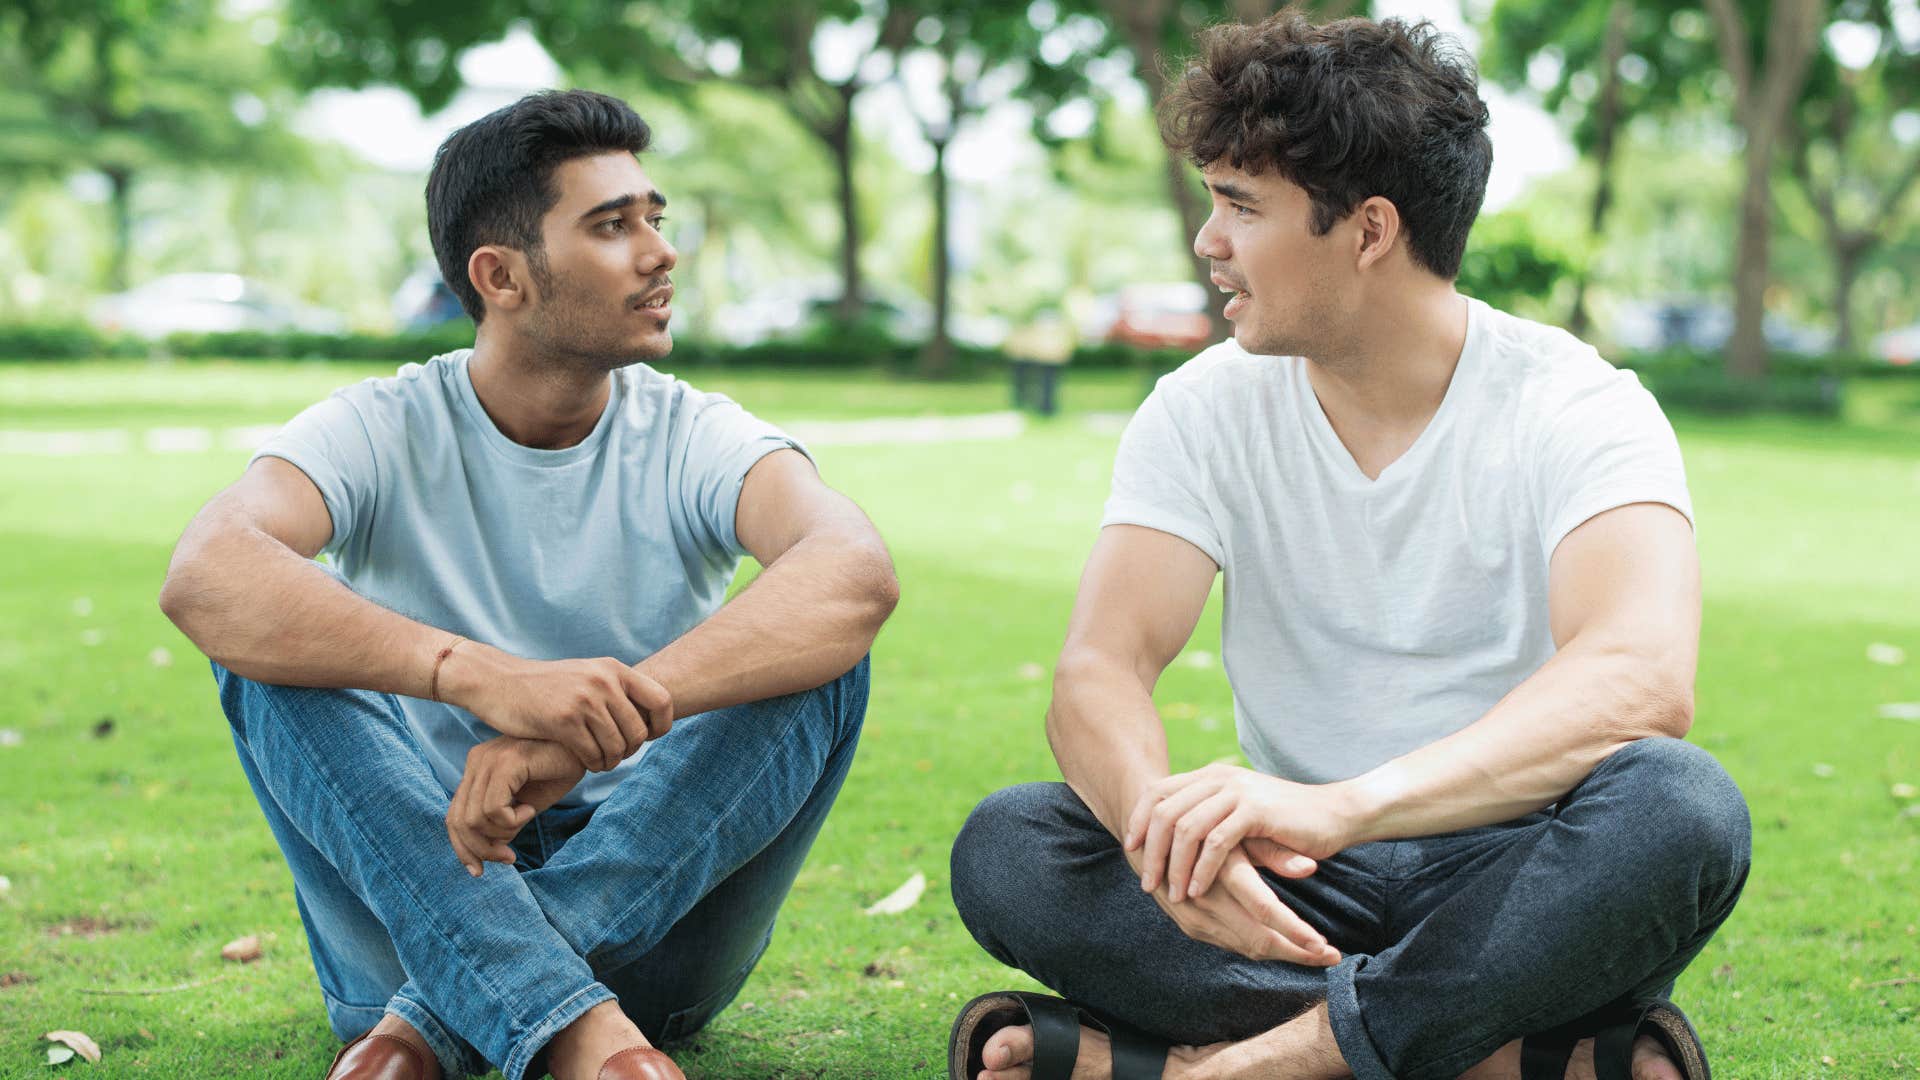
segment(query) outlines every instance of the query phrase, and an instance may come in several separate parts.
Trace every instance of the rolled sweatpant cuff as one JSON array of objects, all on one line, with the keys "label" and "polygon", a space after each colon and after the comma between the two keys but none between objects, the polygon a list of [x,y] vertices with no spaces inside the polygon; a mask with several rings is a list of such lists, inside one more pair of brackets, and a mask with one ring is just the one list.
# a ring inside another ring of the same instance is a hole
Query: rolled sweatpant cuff
[{"label": "rolled sweatpant cuff", "polygon": [[1327,1005],[1329,1022],[1342,1055],[1355,1080],[1394,1080],[1393,1074],[1374,1046],[1363,1021],[1357,996],[1356,977],[1359,970],[1369,961],[1369,957],[1349,954],[1327,973]]},{"label": "rolled sweatpant cuff", "polygon": [[507,1060],[500,1065],[502,1073],[510,1080],[528,1080],[528,1072],[534,1058],[556,1034],[590,1009],[603,1002],[615,1000],[616,995],[604,985],[595,982],[567,998],[514,1044]]},{"label": "rolled sweatpant cuff", "polygon": [[464,1041],[454,1035],[423,1005],[396,994],[385,1007],[384,1012],[396,1016],[414,1028],[431,1049],[439,1063],[443,1080],[456,1080],[487,1071],[487,1067]]}]

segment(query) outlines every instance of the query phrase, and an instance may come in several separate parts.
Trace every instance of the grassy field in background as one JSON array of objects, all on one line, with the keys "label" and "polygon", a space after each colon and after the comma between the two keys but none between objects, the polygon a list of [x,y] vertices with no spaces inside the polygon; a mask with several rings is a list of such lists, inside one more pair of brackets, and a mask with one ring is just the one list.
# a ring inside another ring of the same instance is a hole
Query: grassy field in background
[{"label": "grassy field in background", "polygon": [[[240,772],[202,660],[153,605],[171,543],[196,507],[241,468],[243,451],[149,454],[137,438],[127,455],[0,455],[0,727],[18,733],[0,753],[0,1049],[0,1077],[51,1075],[45,1061],[42,1031],[80,1028],[105,1048],[104,1075],[319,1077],[336,1045],[325,1024],[286,870]],[[1920,1073],[1920,799],[1920,723],[1880,716],[1880,705],[1920,700],[1920,412],[1909,389],[1868,386],[1847,425],[1781,420],[1679,420],[1699,517],[1708,596],[1694,738],[1725,762],[1753,805],[1756,865],[1740,908],[1678,988],[1724,1078],[1907,1077]],[[1007,441],[818,449],[825,475],[869,510],[895,550],[905,600],[876,647],[871,710],[855,769],[785,909],[772,948],[734,1006],[678,1057],[695,1078],[944,1076],[944,1034],[957,1003],[987,988],[1027,985],[984,956],[960,926],[945,889],[948,842],[979,797],[1005,784],[1055,775],[1041,727],[1049,671],[1104,495],[1115,434],[1072,413]],[[233,426],[279,422],[341,382],[391,369],[331,364],[0,366],[0,430]],[[1004,409],[1002,383],[929,386],[879,377],[692,373],[775,421]],[[1230,697],[1219,670],[1217,605],[1159,688],[1178,769],[1234,752]],[[1071,410],[1123,409],[1138,399],[1138,377],[1119,373],[1069,382]],[[896,917],[861,913],[918,870],[933,883],[916,908]],[[222,943],[260,933],[266,955],[245,967],[220,960]],[[1874,644],[1905,650],[1901,664],[1869,660]]]}]

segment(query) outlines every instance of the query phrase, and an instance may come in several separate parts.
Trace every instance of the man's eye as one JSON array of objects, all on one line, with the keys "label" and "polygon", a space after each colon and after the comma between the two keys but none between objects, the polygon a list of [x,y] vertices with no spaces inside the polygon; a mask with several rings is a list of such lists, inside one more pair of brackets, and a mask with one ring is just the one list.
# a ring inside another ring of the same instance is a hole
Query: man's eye
[{"label": "man's eye", "polygon": [[1251,208],[1235,203],[1237,204],[1230,204],[1236,215],[1245,217],[1253,212]]},{"label": "man's eye", "polygon": [[623,218],[615,218],[602,221],[598,227],[603,231],[610,232],[624,231],[625,226],[625,222]]},{"label": "man's eye", "polygon": [[656,232],[661,231],[668,219],[664,215],[654,217],[649,219],[649,224]]}]

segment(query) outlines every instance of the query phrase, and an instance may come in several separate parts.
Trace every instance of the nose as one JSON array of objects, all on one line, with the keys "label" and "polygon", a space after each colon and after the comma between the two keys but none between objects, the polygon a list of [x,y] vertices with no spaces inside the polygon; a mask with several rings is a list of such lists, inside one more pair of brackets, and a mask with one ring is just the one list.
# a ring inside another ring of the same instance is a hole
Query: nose
[{"label": "nose", "polygon": [[677,262],[678,252],[657,230],[649,228],[642,233],[636,234],[642,237],[636,253],[636,269],[645,277],[672,270]]},{"label": "nose", "polygon": [[1215,226],[1220,216],[1216,210],[1211,212],[1194,238],[1193,251],[1197,257],[1217,262],[1227,261],[1231,252],[1221,231]]}]

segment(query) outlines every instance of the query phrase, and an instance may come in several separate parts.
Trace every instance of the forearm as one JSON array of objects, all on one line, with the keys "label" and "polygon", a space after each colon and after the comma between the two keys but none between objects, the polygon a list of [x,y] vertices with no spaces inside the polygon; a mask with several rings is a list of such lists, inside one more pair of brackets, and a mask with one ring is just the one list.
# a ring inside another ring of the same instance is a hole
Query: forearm
[{"label": "forearm", "polygon": [[897,602],[898,588],[886,549],[870,534],[825,533],[804,539],[785,552],[749,586],[709,618],[635,667],[665,686],[672,695],[675,715],[684,716],[814,688],[843,675],[869,651],[876,635]]},{"label": "forearm", "polygon": [[1067,783],[1116,838],[1123,837],[1127,818],[1141,794],[1150,784],[1170,774],[1165,728],[1152,700],[1150,689],[1127,666],[1099,657],[1063,655],[1055,675],[1053,698],[1046,717],[1048,739]]},{"label": "forearm", "polygon": [[1651,736],[1684,736],[1692,720],[1691,678],[1666,674],[1646,657],[1626,650],[1571,646],[1555,656],[1471,726],[1335,786],[1350,809],[1356,832],[1352,843],[1430,835],[1509,820],[1552,805],[1581,782],[1602,761],[1628,743]]},{"label": "forearm", "polygon": [[409,619],[359,596],[312,562],[256,527],[230,522],[195,523],[176,549],[160,598],[161,608],[183,633],[210,658],[245,678],[282,685],[365,689],[426,698],[436,652],[452,640],[448,633]]}]

